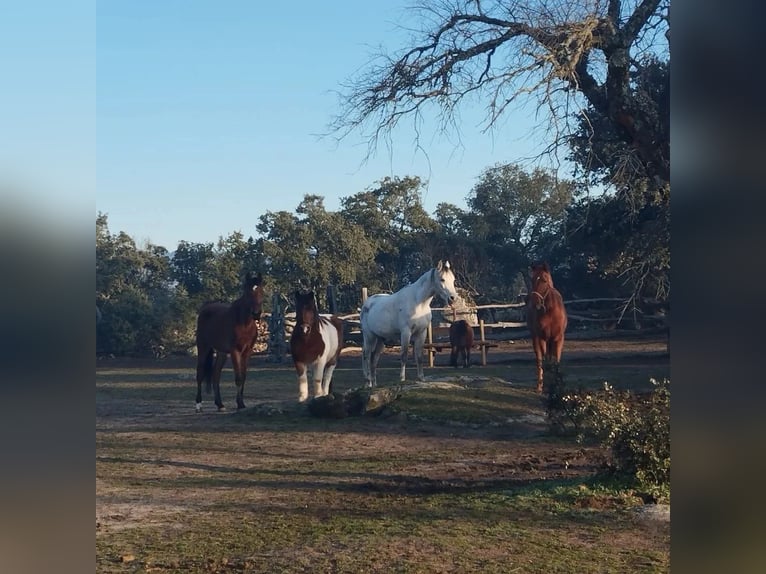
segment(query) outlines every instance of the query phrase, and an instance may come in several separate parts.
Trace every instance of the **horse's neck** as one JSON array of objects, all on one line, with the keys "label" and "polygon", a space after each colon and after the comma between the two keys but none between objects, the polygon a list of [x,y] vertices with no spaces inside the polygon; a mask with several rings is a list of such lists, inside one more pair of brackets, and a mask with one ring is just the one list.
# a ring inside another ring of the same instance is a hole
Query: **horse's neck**
[{"label": "horse's neck", "polygon": [[429,306],[435,295],[435,291],[431,279],[431,270],[420,277],[415,283],[411,285],[415,294],[415,302],[418,306],[422,305]]},{"label": "horse's neck", "polygon": [[541,297],[546,298],[554,289],[552,284],[546,282],[542,282],[539,287],[535,288],[534,292],[540,295]]},{"label": "horse's neck", "polygon": [[238,323],[248,323],[252,318],[253,305],[252,300],[247,297],[242,297],[231,304],[231,308],[236,318]]}]

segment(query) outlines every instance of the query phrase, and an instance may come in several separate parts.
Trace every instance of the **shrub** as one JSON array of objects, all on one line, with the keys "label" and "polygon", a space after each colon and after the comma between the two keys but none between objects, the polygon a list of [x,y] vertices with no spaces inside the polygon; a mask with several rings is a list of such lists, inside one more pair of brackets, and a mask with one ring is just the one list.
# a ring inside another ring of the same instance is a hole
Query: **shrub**
[{"label": "shrub", "polygon": [[550,395],[548,412],[551,422],[561,428],[565,422],[571,422],[580,442],[594,439],[611,451],[613,468],[616,473],[632,478],[640,486],[650,488],[669,486],[670,477],[670,381],[666,379],[659,381],[651,379],[654,389],[646,393],[635,393],[628,391],[616,391],[606,382],[601,392],[566,392],[561,381],[553,387]]}]

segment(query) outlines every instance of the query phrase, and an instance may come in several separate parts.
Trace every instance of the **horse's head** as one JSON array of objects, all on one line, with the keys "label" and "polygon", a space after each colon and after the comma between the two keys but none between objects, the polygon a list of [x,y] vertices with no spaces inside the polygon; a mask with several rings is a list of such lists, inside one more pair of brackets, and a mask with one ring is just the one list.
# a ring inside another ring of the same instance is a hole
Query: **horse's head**
[{"label": "horse's head", "polygon": [[433,272],[434,293],[451,307],[452,307],[458,298],[458,294],[454,286],[455,278],[448,260],[444,263],[440,260]]},{"label": "horse's head", "polygon": [[245,278],[243,293],[243,299],[250,303],[251,315],[255,319],[259,321],[262,313],[264,294],[262,283],[263,283],[263,278],[260,271],[256,277],[249,273],[246,279]]},{"label": "horse's head", "polygon": [[545,262],[537,262],[530,265],[531,291],[530,296],[531,302],[538,311],[545,309],[545,303],[549,290],[554,287],[549,265]]},{"label": "horse's head", "polygon": [[296,319],[296,324],[295,329],[299,329],[301,333],[305,336],[309,335],[316,320],[319,314],[317,308],[315,295],[313,291],[306,293],[302,293],[296,290],[295,295]]}]

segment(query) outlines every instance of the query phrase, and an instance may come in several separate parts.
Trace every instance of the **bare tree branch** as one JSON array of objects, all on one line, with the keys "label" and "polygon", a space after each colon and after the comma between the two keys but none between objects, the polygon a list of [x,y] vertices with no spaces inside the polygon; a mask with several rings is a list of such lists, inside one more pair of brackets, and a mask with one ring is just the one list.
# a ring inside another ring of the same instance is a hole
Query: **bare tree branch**
[{"label": "bare tree branch", "polygon": [[419,32],[420,40],[397,57],[381,56],[378,64],[370,63],[367,73],[345,86],[347,93],[341,96],[342,111],[329,125],[329,133],[341,139],[358,130],[367,136],[368,156],[373,154],[380,140],[393,131],[404,117],[412,117],[419,126],[428,106],[439,111],[442,129],[459,127],[455,119],[460,104],[470,96],[486,99],[486,130],[492,129],[511,106],[531,96],[538,98],[538,109],[545,108],[554,139],[547,148],[554,151],[565,142],[575,120],[581,117],[585,102],[611,119],[629,145],[634,147],[648,174],[669,183],[669,146],[659,145],[649,123],[641,114],[641,107],[634,101],[630,73],[636,63],[631,51],[651,49],[667,50],[666,35],[652,34],[653,42],[665,41],[664,46],[638,46],[644,39],[642,31],[651,26],[669,27],[665,12],[670,0],[608,0],[519,0],[511,1],[423,0],[417,9],[433,27]]}]

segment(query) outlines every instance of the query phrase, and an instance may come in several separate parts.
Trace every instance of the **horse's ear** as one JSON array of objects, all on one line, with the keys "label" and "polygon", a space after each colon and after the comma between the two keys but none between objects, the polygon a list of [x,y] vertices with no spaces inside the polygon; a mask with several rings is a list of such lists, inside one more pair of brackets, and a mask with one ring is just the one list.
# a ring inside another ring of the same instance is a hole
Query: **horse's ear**
[{"label": "horse's ear", "polygon": [[451,268],[450,264],[448,260],[446,260],[444,266],[446,269],[450,269]]},{"label": "horse's ear", "polygon": [[257,276],[254,279],[254,283],[257,285],[261,285],[263,281],[263,278],[261,272],[259,272]]},{"label": "horse's ear", "polygon": [[543,262],[542,266],[543,270],[549,273],[551,273],[550,267],[549,266],[547,262]]},{"label": "horse's ear", "polygon": [[437,264],[436,269],[439,271],[441,271],[443,266],[442,260],[439,260]]}]

